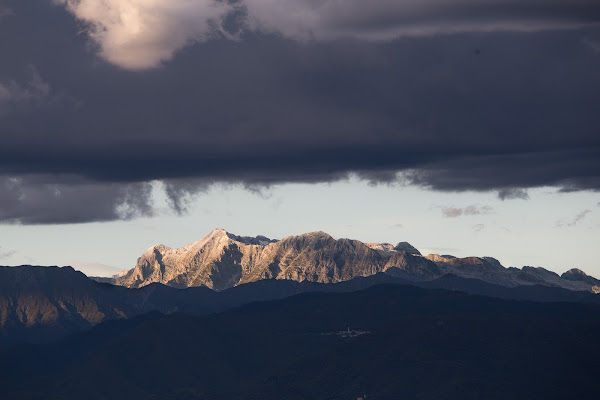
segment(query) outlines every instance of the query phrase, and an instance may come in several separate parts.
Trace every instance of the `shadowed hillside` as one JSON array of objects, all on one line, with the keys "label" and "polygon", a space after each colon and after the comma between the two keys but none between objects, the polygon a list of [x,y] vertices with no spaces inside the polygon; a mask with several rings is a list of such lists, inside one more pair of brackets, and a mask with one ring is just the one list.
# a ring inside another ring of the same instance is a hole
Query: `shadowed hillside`
[{"label": "shadowed hillside", "polygon": [[[192,317],[178,313],[165,316],[153,315],[126,321],[111,322],[56,343],[43,345],[21,345],[1,354],[0,374],[5,392],[15,399],[127,399],[136,398],[281,399],[307,399],[356,398],[364,393],[373,398],[457,398],[536,398],[569,391],[583,398],[595,398],[595,377],[599,373],[597,336],[600,332],[600,305],[509,301],[440,290],[427,290],[409,286],[378,285],[362,291],[347,293],[306,293],[283,300],[255,303],[225,313],[202,317]],[[348,329],[358,333],[352,338],[337,334]]]}]

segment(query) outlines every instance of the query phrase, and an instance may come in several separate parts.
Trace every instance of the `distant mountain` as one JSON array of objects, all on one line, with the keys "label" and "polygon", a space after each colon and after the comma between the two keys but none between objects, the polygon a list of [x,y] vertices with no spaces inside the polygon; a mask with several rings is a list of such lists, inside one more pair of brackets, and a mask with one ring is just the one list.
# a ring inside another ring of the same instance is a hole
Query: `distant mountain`
[{"label": "distant mountain", "polygon": [[232,400],[327,399],[406,399],[504,399],[561,398],[596,399],[600,352],[597,339],[600,332],[600,306],[587,304],[543,303],[503,300],[442,290],[427,290],[409,286],[379,285],[349,293],[307,293],[276,301],[254,303],[216,315],[193,317],[179,313],[167,315],[151,314],[125,321],[113,321],[57,342],[41,345],[20,345],[0,354],[0,384],[3,398],[15,400],[78,399]]},{"label": "distant mountain", "polygon": [[414,281],[430,281],[449,274],[508,287],[527,285],[538,285],[563,288],[576,291],[600,292],[600,281],[578,270],[571,270],[562,276],[542,268],[525,267],[521,269],[503,267],[499,261],[491,257],[473,257],[459,258],[434,254],[425,256],[407,242],[401,242],[394,246],[388,243],[366,243],[349,239],[335,239],[323,232],[314,232],[285,238],[279,241],[260,236],[254,238],[237,236],[222,229],[216,229],[199,241],[174,249],[161,245],[154,246],[142,254],[134,268],[122,276],[101,280],[136,289],[152,283],[159,283],[178,288],[204,286],[217,290],[222,290],[250,282],[266,279],[277,279],[326,283],[336,283],[392,270],[395,276]]}]

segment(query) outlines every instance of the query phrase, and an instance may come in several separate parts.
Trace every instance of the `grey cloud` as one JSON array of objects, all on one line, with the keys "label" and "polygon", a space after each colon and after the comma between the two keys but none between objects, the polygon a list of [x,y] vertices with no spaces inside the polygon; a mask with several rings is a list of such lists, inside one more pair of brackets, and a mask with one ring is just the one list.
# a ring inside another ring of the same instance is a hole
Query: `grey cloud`
[{"label": "grey cloud", "polygon": [[491,213],[493,210],[493,208],[486,206],[470,205],[463,208],[451,207],[441,207],[443,217],[453,218],[465,215],[465,216],[469,216],[487,214]]},{"label": "grey cloud", "polygon": [[[501,199],[503,194],[505,199],[516,198],[507,195],[523,195],[518,189],[515,193],[514,187],[530,187],[553,186],[560,187],[563,192],[583,190],[600,190],[600,177],[592,171],[600,167],[600,149],[594,138],[593,143],[587,150],[583,148],[546,151],[542,149],[535,152],[528,152],[523,154],[507,152],[501,155],[490,155],[466,156],[441,162],[432,163],[419,169],[403,172],[404,178],[409,183],[437,190],[448,191],[453,191],[460,187],[468,187],[472,189],[482,191],[497,190]],[[565,126],[564,132],[568,132]]]},{"label": "grey cloud", "polygon": [[63,92],[57,91],[52,88],[48,82],[44,80],[34,65],[27,65],[23,69],[27,77],[23,82],[19,82],[13,79],[5,80],[0,80],[0,118],[11,114],[16,115],[26,115],[35,111],[49,111],[64,110],[75,111],[80,105],[74,98]]},{"label": "grey cloud", "polygon": [[493,210],[491,207],[487,206],[481,206],[471,205],[466,207],[465,206],[464,213],[466,215],[473,215],[488,214],[492,212]]},{"label": "grey cloud", "polygon": [[404,228],[404,225],[400,223],[396,224],[394,224],[388,227],[391,229],[399,229]]},{"label": "grey cloud", "polygon": [[485,230],[485,225],[483,224],[477,224],[473,226],[473,231],[475,232],[479,232],[483,230],[484,228]]},{"label": "grey cloud", "polygon": [[22,177],[24,178],[4,177],[0,178],[0,221],[6,223],[33,224],[70,223],[101,221],[120,219],[128,219],[143,215],[152,215],[151,188],[148,184],[105,184],[82,182],[78,178],[64,177],[57,182],[57,177],[35,176]]},{"label": "grey cloud", "polygon": [[268,200],[272,198],[274,194],[269,190],[271,189],[270,185],[243,184],[243,186],[245,190],[260,198],[264,200]]},{"label": "grey cloud", "polygon": [[17,251],[15,250],[8,250],[10,251],[3,250],[2,246],[0,246],[0,260],[8,258],[17,253]]},{"label": "grey cloud", "polygon": [[591,50],[597,54],[600,54],[600,38],[596,37],[597,38],[584,38],[583,41],[584,45],[588,46]]},{"label": "grey cloud", "polygon": [[456,217],[463,215],[463,210],[462,208],[448,207],[444,207],[443,206],[442,211],[443,216],[451,218]]},{"label": "grey cloud", "polygon": [[177,214],[182,215],[187,211],[192,201],[201,193],[206,193],[210,188],[210,183],[194,179],[175,179],[163,182],[164,191],[167,197],[167,203]]},{"label": "grey cloud", "polygon": [[587,215],[591,213],[591,210],[585,210],[577,214],[573,219],[569,220],[561,220],[556,222],[556,226],[559,227],[573,227],[575,226],[584,219],[585,219]]},{"label": "grey cloud", "polygon": [[498,198],[499,198],[504,201],[504,200],[513,199],[520,199],[527,200],[529,199],[529,195],[526,190],[522,189],[514,188],[505,188],[498,191]]},{"label": "grey cloud", "polygon": [[51,95],[51,89],[47,82],[43,81],[35,67],[29,66],[28,68],[31,73],[31,77],[29,81],[22,85],[13,80],[5,81],[0,81],[0,116],[7,113],[23,111],[32,107],[40,106],[48,101]]},{"label": "grey cloud", "polygon": [[590,213],[591,213],[591,210],[585,210],[583,211],[577,215],[573,221],[573,225],[575,225],[582,220]]}]

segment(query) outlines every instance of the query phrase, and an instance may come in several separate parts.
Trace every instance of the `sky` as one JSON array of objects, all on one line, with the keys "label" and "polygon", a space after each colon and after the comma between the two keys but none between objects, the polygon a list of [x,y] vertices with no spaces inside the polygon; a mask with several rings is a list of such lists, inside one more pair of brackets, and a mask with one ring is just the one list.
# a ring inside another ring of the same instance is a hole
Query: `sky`
[{"label": "sky", "polygon": [[334,236],[389,243],[408,241],[424,253],[494,256],[506,266],[541,266],[559,273],[576,266],[600,278],[594,250],[600,236],[600,3],[594,0],[368,0],[1,0],[0,11],[0,264],[74,265],[92,275],[132,268],[143,251],[158,242],[174,247],[198,240],[219,226],[239,235],[264,235],[277,238],[321,229]]}]

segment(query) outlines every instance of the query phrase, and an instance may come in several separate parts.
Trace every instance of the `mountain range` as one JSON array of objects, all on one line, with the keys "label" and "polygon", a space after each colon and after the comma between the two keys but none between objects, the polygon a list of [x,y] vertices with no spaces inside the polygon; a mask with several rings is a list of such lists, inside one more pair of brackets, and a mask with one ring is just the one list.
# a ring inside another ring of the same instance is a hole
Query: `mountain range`
[{"label": "mountain range", "polygon": [[577,269],[572,269],[560,275],[540,267],[506,268],[497,260],[491,257],[473,257],[459,258],[448,255],[432,254],[425,256],[407,242],[401,242],[395,246],[388,243],[369,243],[348,239],[336,239],[323,232],[315,232],[273,240],[264,236],[250,237],[238,236],[221,229],[216,229],[198,241],[176,249],[161,245],[156,245],[145,251],[137,261],[135,267],[121,276],[99,280],[126,287],[137,288],[153,283],[160,283],[177,288],[204,286],[219,291],[247,283],[267,279],[290,280],[301,282],[336,283],[383,272],[412,281],[431,281],[449,273],[464,278],[471,278],[507,287],[527,285],[538,285],[563,288],[576,291],[600,292],[600,281]]},{"label": "mountain range", "polygon": [[218,228],[199,241],[175,250],[162,245],[153,246],[139,258],[135,267],[126,273],[112,278],[90,278],[70,267],[0,267],[0,348],[19,342],[47,342],[110,320],[127,319],[155,311],[162,313],[182,312],[191,315],[204,315],[221,312],[254,301],[275,300],[306,292],[349,292],[382,283],[408,285],[431,289],[445,289],[506,299],[600,303],[600,296],[596,296],[599,281],[576,268],[561,275],[541,268],[505,268],[495,259],[488,257],[457,258],[449,255],[423,255],[406,241],[395,246],[385,243],[363,243],[357,240],[341,239],[337,240],[322,232],[291,236],[278,241],[261,236],[252,238],[237,236]]},{"label": "mountain range", "polygon": [[600,370],[598,341],[600,313],[599,281],[576,268],[559,275],[542,268],[505,268],[493,257],[424,256],[408,243],[365,243],[316,232],[274,240],[262,236],[240,237],[218,228],[202,239],[176,250],[157,244],[142,254],[132,271],[110,278],[91,278],[70,267],[0,266],[0,397],[18,400],[125,399],[181,400],[320,399],[456,399],[597,398],[595,379]]}]

